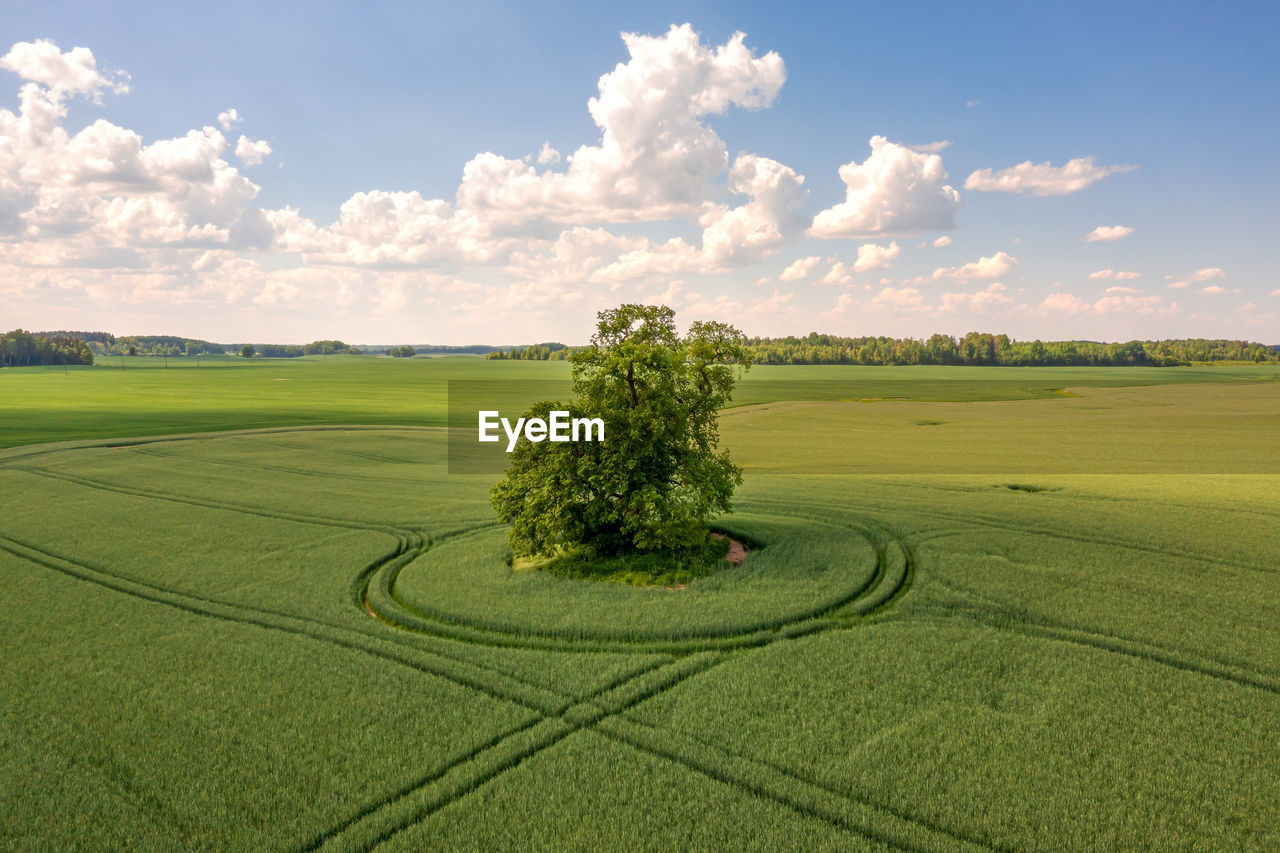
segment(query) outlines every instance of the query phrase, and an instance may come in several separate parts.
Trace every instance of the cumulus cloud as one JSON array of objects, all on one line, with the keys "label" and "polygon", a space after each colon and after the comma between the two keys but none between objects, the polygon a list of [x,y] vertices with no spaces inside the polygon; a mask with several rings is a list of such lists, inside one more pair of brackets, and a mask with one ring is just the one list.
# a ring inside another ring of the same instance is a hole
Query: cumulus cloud
[{"label": "cumulus cloud", "polygon": [[47,88],[57,96],[76,94],[100,103],[101,94],[107,90],[120,95],[129,91],[128,75],[122,72],[104,72],[99,69],[92,51],[84,47],[77,47],[63,53],[52,40],[41,39],[34,42],[17,42],[4,57],[0,57],[0,67],[18,74],[23,79]]},{"label": "cumulus cloud", "polygon": [[809,192],[803,188],[804,176],[771,159],[748,154],[738,156],[730,172],[728,186],[732,192],[748,196],[749,202],[736,208],[713,208],[699,219],[703,226],[703,253],[709,265],[756,260],[775,252],[788,235],[799,230],[802,224],[798,217],[799,210],[807,198]]},{"label": "cumulus cloud", "polygon": [[221,132],[211,126],[188,131],[185,135],[145,144],[138,134],[99,118],[73,135],[61,127],[70,97],[95,98],[105,91],[127,92],[124,75],[101,73],[90,50],[79,47],[62,54],[53,42],[16,44],[0,61],[0,65],[30,80],[21,89],[18,113],[0,110],[0,230],[42,254],[46,263],[76,265],[105,254],[161,247],[222,246],[258,249],[267,245],[272,235],[261,213],[250,206],[259,189],[222,158],[230,146]]},{"label": "cumulus cloud", "polygon": [[1114,294],[1104,296],[1093,304],[1093,310],[1100,314],[1130,312],[1142,314],[1169,313],[1176,311],[1176,304],[1163,308],[1161,296],[1141,296],[1129,294]]},{"label": "cumulus cloud", "polygon": [[1133,280],[1141,277],[1140,273],[1128,271],[1119,271],[1112,269],[1105,269],[1090,273],[1088,277],[1092,280]]},{"label": "cumulus cloud", "polygon": [[852,270],[843,262],[835,262],[831,268],[818,283],[826,285],[835,284],[849,284],[853,282]]},{"label": "cumulus cloud", "polygon": [[1166,306],[1159,295],[1143,296],[1128,288],[1110,288],[1105,296],[1092,303],[1087,302],[1072,294],[1061,292],[1049,294],[1038,307],[1039,312],[1043,314],[1063,313],[1068,314],[1111,314],[1134,313],[1142,315],[1153,315],[1168,316],[1178,312],[1177,302]]},{"label": "cumulus cloud", "polygon": [[872,243],[865,244],[858,247],[857,258],[852,267],[854,272],[863,272],[890,267],[902,252],[896,242],[892,242],[889,246],[882,246]]},{"label": "cumulus cloud", "polygon": [[923,300],[918,289],[909,287],[901,288],[885,287],[870,300],[869,307],[876,309],[887,309],[900,311],[922,308]]},{"label": "cumulus cloud", "polygon": [[612,263],[600,269],[592,278],[596,281],[640,280],[686,272],[722,272],[732,267],[757,261],[775,253],[787,238],[802,226],[797,213],[807,196],[803,186],[804,178],[776,161],[744,153],[736,159],[729,176],[728,190],[750,197],[745,204],[732,208],[722,205],[710,206],[698,220],[703,227],[701,247],[696,247],[678,238],[655,244],[645,240]]},{"label": "cumulus cloud", "polygon": [[561,158],[560,152],[550,146],[549,142],[544,142],[539,151],[536,158],[539,165],[548,165],[560,162]]},{"label": "cumulus cloud", "polygon": [[937,248],[945,247],[951,245],[953,241],[951,237],[947,235],[942,235],[933,241],[932,245]]},{"label": "cumulus cloud", "polygon": [[988,192],[1010,192],[1043,197],[1075,193],[1086,188],[1110,175],[1135,170],[1135,165],[1100,166],[1095,165],[1093,156],[1071,159],[1061,167],[1054,167],[1048,162],[1034,164],[1029,161],[998,171],[983,169],[972,172],[963,184],[966,189]]},{"label": "cumulus cloud", "polygon": [[1109,242],[1119,240],[1134,233],[1135,228],[1124,226],[1098,226],[1085,237],[1085,242]]},{"label": "cumulus cloud", "polygon": [[[1194,283],[1226,278],[1226,273],[1220,268],[1200,268],[1188,276],[1170,282],[1167,287],[1171,289],[1178,289],[1185,288]],[[1172,275],[1165,278],[1175,278]]]},{"label": "cumulus cloud", "polygon": [[235,154],[247,167],[261,164],[266,157],[271,154],[272,150],[269,144],[264,140],[253,140],[241,134],[235,148]]},{"label": "cumulus cloud", "polygon": [[242,119],[235,108],[231,108],[225,111],[220,112],[217,118],[220,128],[225,132],[231,132],[233,129]]},{"label": "cumulus cloud", "polygon": [[994,282],[983,290],[973,293],[943,293],[940,298],[941,302],[940,309],[941,313],[953,313],[961,310],[965,310],[976,313],[985,313],[991,308],[1003,305],[1011,304],[1014,300],[1005,293],[1006,289],[1005,285],[999,282]]},{"label": "cumulus cloud", "polygon": [[1063,292],[1056,292],[1048,295],[1040,305],[1042,311],[1066,313],[1079,313],[1087,310],[1091,307],[1075,295]]},{"label": "cumulus cloud", "polygon": [[1018,262],[1016,258],[1001,251],[990,257],[983,256],[977,261],[966,263],[960,266],[935,269],[931,276],[932,280],[949,279],[964,281],[974,279],[991,279],[1005,276]]},{"label": "cumulus cloud", "polygon": [[711,179],[725,170],[729,159],[724,142],[703,120],[734,107],[757,109],[771,105],[786,78],[785,65],[776,52],[758,56],[745,45],[745,34],[736,33],[720,47],[707,47],[687,23],[657,37],[630,33],[621,35],[631,58],[600,78],[598,96],[590,99],[587,109],[603,134],[598,145],[584,145],[568,156],[565,172],[541,172],[524,162],[484,152],[466,164],[457,196],[458,206],[524,220],[540,217],[559,222],[648,221],[698,214],[709,191]]},{"label": "cumulus cloud", "polygon": [[1200,289],[1200,293],[1204,294],[1215,295],[1223,294],[1228,292],[1225,288],[1215,285],[1211,285]]},{"label": "cumulus cloud", "polygon": [[[600,78],[598,96],[587,105],[602,133],[600,144],[583,146],[568,157],[565,171],[541,171],[530,163],[484,152],[466,164],[454,204],[410,194],[368,193],[351,198],[336,224],[324,228],[287,210],[269,214],[280,245],[314,253],[308,260],[333,263],[422,265],[460,261],[507,263],[506,271],[521,288],[544,278],[543,266],[562,263],[558,240],[563,224],[642,221],[676,217],[696,219],[702,230],[700,246],[682,240],[608,239],[614,254],[593,256],[594,269],[583,279],[612,285],[693,272],[719,272],[769,256],[804,226],[797,213],[807,197],[803,176],[775,160],[743,152],[734,160],[722,189],[710,182],[729,165],[724,143],[702,121],[735,105],[752,110],[770,105],[785,78],[785,68],[776,53],[759,56],[745,46],[741,32],[716,49],[705,45],[687,24],[658,37],[623,34],[631,59]],[[355,215],[374,201],[401,225],[389,236],[376,215]],[[556,160],[559,155],[545,143],[536,158],[542,166]],[[743,197],[737,205],[718,200],[727,197]]]},{"label": "cumulus cloud", "polygon": [[779,275],[779,279],[783,281],[797,281],[808,277],[822,260],[820,256],[809,256],[795,261],[786,267]]},{"label": "cumulus cloud", "polygon": [[870,139],[871,155],[863,162],[852,161],[840,167],[839,174],[846,187],[846,200],[817,214],[809,231],[811,236],[827,238],[851,238],[945,230],[954,226],[954,220],[960,201],[959,193],[945,182],[947,175],[938,154],[921,154],[878,135]]}]

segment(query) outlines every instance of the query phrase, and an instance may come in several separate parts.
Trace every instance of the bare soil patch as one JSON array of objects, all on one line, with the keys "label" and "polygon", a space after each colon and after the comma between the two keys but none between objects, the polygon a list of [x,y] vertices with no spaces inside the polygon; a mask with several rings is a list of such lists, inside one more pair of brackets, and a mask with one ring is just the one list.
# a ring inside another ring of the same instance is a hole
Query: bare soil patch
[{"label": "bare soil patch", "polygon": [[712,538],[719,540],[728,539],[730,545],[725,557],[726,561],[735,566],[740,566],[744,560],[747,554],[747,550],[743,544],[739,541],[720,533],[714,532],[710,534]]}]

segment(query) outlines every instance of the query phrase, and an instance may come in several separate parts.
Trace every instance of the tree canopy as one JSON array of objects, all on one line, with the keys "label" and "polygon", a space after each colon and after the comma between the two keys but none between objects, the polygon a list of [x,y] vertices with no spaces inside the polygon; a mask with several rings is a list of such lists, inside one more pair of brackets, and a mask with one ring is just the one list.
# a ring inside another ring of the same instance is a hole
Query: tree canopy
[{"label": "tree canopy", "polygon": [[92,351],[83,339],[59,333],[33,334],[19,328],[0,335],[0,366],[93,364],[94,358]]},{"label": "tree canopy", "polygon": [[958,339],[937,333],[926,339],[878,337],[845,337],[814,332],[804,337],[750,338],[747,343],[756,364],[962,365],[1047,366],[1177,366],[1200,362],[1233,361],[1258,363],[1280,361],[1280,353],[1273,347],[1247,341],[1192,339],[1106,343],[1086,341],[1012,341],[1008,335],[971,332]]},{"label": "tree canopy", "polygon": [[524,416],[546,418],[552,410],[566,410],[574,417],[600,418],[604,423],[603,442],[532,442],[523,437],[516,445],[506,477],[493,487],[491,498],[500,519],[512,525],[510,541],[517,554],[549,555],[564,547],[584,546],[599,554],[662,551],[695,545],[705,539],[707,523],[714,515],[730,511],[733,489],[741,483],[741,471],[718,446],[718,412],[730,399],[737,377],[752,364],[743,333],[725,323],[696,321],[682,338],[675,327],[674,312],[668,307],[628,304],[598,314],[597,330],[590,345],[570,356],[574,401],[567,403],[546,401],[534,405]]}]

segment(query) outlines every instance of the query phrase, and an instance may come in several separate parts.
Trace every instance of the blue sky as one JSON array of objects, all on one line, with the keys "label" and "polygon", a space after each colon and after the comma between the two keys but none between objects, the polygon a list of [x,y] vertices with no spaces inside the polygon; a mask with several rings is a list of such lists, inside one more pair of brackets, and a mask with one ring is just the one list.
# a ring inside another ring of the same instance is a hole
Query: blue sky
[{"label": "blue sky", "polygon": [[[583,341],[595,311],[625,301],[667,301],[684,321],[725,318],[752,334],[925,334],[983,329],[1025,338],[1242,337],[1280,344],[1280,279],[1275,274],[1279,171],[1272,156],[1278,121],[1280,12],[1274,4],[1186,5],[912,4],[654,4],[632,11],[605,4],[471,4],[465,9],[428,9],[409,4],[219,4],[50,3],[13,5],[0,28],[0,202],[0,325],[182,334],[219,340],[476,342]],[[19,101],[24,82],[60,117],[38,126]],[[587,107],[594,96],[611,109],[614,147]],[[746,34],[738,53],[715,60],[737,31]],[[846,200],[845,165],[859,190]],[[1100,225],[1112,239],[1085,240]],[[560,155],[537,160],[544,142]],[[632,52],[621,33],[642,36]]]}]

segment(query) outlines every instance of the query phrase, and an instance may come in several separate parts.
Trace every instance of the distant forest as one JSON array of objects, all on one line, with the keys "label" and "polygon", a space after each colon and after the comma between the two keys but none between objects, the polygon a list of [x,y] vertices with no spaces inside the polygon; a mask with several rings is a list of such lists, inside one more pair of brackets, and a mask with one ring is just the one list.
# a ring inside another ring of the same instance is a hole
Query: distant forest
[{"label": "distant forest", "polygon": [[850,338],[812,333],[802,338],[752,338],[749,342],[757,363],[765,364],[966,365],[1046,366],[1175,366],[1201,362],[1280,362],[1276,347],[1236,340],[1184,339],[1106,343],[1083,341],[1014,341],[1007,336],[972,332],[959,339],[939,334],[926,339],[875,337]]},{"label": "distant forest", "polygon": [[84,340],[60,333],[34,334],[19,329],[0,335],[0,366],[11,366],[93,364],[94,353]]},{"label": "distant forest", "polygon": [[[29,333],[44,338],[64,337],[81,340],[97,355],[122,355],[175,357],[230,353],[239,355],[245,350],[242,343],[226,344],[173,336],[117,336],[105,332],[71,331],[60,330]],[[290,358],[308,355],[355,354],[388,354],[395,355],[430,354],[434,355],[463,354],[485,355],[501,348],[488,345],[443,346],[439,345],[400,346],[386,345],[357,346],[338,340],[318,340],[304,345],[252,344],[254,353],[257,357],[278,358]]]},{"label": "distant forest", "polygon": [[[103,332],[65,331],[32,333],[38,337],[76,339],[83,342],[97,355],[113,355],[179,357],[244,352],[241,344],[225,344],[173,336],[118,336]],[[305,355],[358,354],[362,351],[339,340],[319,340],[303,345],[253,344],[253,354],[262,357],[282,358],[299,357]]]},{"label": "distant forest", "polygon": [[[757,364],[954,365],[1052,366],[1173,366],[1212,362],[1280,362],[1280,347],[1236,340],[1208,339],[1179,339],[1109,343],[1085,341],[1015,341],[1008,336],[973,332],[959,338],[938,334],[925,339],[878,337],[845,337],[813,333],[804,337],[748,338],[748,348]],[[230,353],[272,358],[365,353],[410,357],[415,354],[484,354],[490,360],[563,360],[584,348],[551,341],[522,347],[462,346],[351,346],[339,340],[321,340],[302,345],[234,345],[170,336],[116,336],[103,332],[57,331],[31,333],[20,329],[0,335],[0,366],[92,364],[95,356],[118,355],[178,357]]]},{"label": "distant forest", "polygon": [[564,344],[552,342],[522,347],[518,347],[508,350],[496,350],[488,353],[486,358],[490,360],[531,360],[535,361],[552,360],[564,360],[571,354],[584,348],[580,347],[569,347]]},{"label": "distant forest", "polygon": [[[1238,340],[1190,339],[1104,343],[1085,341],[1014,341],[1009,336],[973,332],[959,338],[938,334],[926,339],[880,337],[845,337],[814,333],[804,337],[748,338],[749,348],[757,364],[958,365],[1049,366],[1174,366],[1221,361],[1262,363],[1280,361],[1280,348]],[[486,358],[498,360],[562,360],[581,348],[557,343],[544,343],[505,351],[491,352]]]}]

